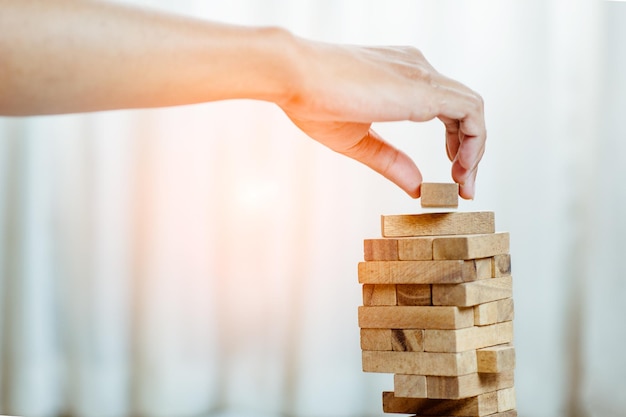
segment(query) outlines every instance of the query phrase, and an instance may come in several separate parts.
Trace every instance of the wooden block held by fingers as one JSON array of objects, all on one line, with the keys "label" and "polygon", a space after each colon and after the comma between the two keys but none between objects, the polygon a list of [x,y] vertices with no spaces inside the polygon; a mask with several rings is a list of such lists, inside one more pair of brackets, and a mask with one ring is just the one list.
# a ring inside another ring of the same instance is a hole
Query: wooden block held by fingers
[{"label": "wooden block held by fingers", "polygon": [[430,236],[402,238],[397,240],[398,248],[398,260],[433,260],[433,250],[432,243],[434,238]]},{"label": "wooden block held by fingers", "polygon": [[381,220],[382,236],[387,237],[435,236],[444,235],[455,235],[478,234],[495,233],[495,219],[494,212],[450,212],[448,213],[429,213],[398,215],[385,215],[381,216]]},{"label": "wooden block held by fingers", "polygon": [[507,371],[505,372],[492,374],[478,373],[456,376],[427,376],[427,394],[428,398],[441,399],[456,399],[465,398],[478,395],[484,393],[514,387],[514,371]]},{"label": "wooden block held by fingers", "polygon": [[396,286],[391,284],[365,284],[362,286],[363,306],[394,306],[397,304],[396,295]]},{"label": "wooden block held by fingers", "polygon": [[506,298],[499,300],[481,304],[474,306],[475,325],[480,326],[493,324],[508,321],[512,321],[514,318],[514,302],[512,298]]},{"label": "wooden block held by fingers", "polygon": [[421,206],[424,208],[454,208],[458,207],[459,188],[457,183],[428,183],[424,182],[421,186]]},{"label": "wooden block held by fingers", "polygon": [[447,236],[434,238],[433,243],[433,259],[471,259],[492,257],[496,255],[508,254],[509,250],[509,233],[505,232],[499,232],[499,233],[481,234],[457,236]]},{"label": "wooden block held by fingers", "polygon": [[[364,372],[422,375],[431,376],[454,376],[477,373],[477,368],[476,356],[474,351],[470,351],[459,353],[402,352],[389,351],[362,351],[362,364]],[[498,375],[496,374],[485,374],[488,375]]]},{"label": "wooden block held by fingers", "polygon": [[478,365],[478,373],[497,373],[514,370],[516,361],[515,360],[515,350],[512,344],[507,343],[502,345],[495,346],[478,349],[476,352]]},{"label": "wooden block held by fingers", "polygon": [[422,375],[416,375],[396,374],[394,377],[394,390],[395,396],[409,398],[426,398],[427,393],[426,384],[426,376]]},{"label": "wooden block held by fingers", "polygon": [[360,330],[360,344],[362,350],[383,351],[392,351],[392,333],[391,329],[368,329],[364,328]]},{"label": "wooden block held by fingers", "polygon": [[492,277],[510,276],[512,271],[511,264],[511,258],[510,254],[501,254],[499,255],[495,255],[492,259]]},{"label": "wooden block held by fingers", "polygon": [[498,398],[496,392],[487,393],[465,399],[453,400],[443,400],[416,398],[409,398],[396,396],[393,392],[383,392],[383,412],[389,413],[416,414],[420,416],[475,416],[479,417],[491,415],[498,412]]},{"label": "wooden block held by fingers", "polygon": [[505,322],[487,326],[476,326],[455,330],[424,330],[424,350],[430,352],[460,352],[513,342],[513,322]]},{"label": "wooden block held by fingers", "polygon": [[512,282],[512,277],[505,277],[486,279],[454,285],[432,285],[432,297],[433,305],[453,305],[467,307],[507,298],[511,298],[513,289]]},{"label": "wooden block held by fingers", "polygon": [[[359,262],[358,267],[358,275],[359,283],[368,284],[449,284],[473,281],[484,278],[484,275],[491,275],[490,260],[463,260],[397,261],[381,261]],[[489,262],[489,268],[483,268],[483,264],[488,265],[484,262]]]},{"label": "wooden block held by fingers", "polygon": [[391,261],[398,260],[398,239],[366,239],[364,242],[364,261]]},{"label": "wooden block held by fingers", "polygon": [[420,329],[392,329],[391,331],[392,343],[391,341],[393,351],[412,352],[424,351],[424,330]]},{"label": "wooden block held by fingers", "polygon": [[402,306],[428,306],[432,305],[431,292],[431,285],[425,284],[398,284],[396,287],[396,295],[397,305]]},{"label": "wooden block held by fingers", "polygon": [[474,316],[473,309],[469,308],[461,308],[453,306],[358,306],[358,322],[360,328],[417,329],[459,329],[474,326]]},{"label": "wooden block held by fingers", "polygon": [[498,412],[502,412],[514,409],[516,408],[516,398],[515,391],[514,387],[506,389],[497,391]]}]

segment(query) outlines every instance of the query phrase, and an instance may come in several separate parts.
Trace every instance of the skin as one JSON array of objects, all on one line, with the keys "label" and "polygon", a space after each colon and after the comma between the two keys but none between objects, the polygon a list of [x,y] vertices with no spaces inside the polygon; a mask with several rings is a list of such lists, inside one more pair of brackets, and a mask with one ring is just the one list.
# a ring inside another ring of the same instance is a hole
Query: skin
[{"label": "skin", "polygon": [[410,157],[384,140],[370,127],[374,122],[407,120],[421,122],[437,118],[445,124],[447,154],[452,163],[451,173],[453,180],[460,184],[460,196],[467,199],[473,198],[477,168],[485,147],[486,133],[482,98],[466,86],[437,72],[417,49],[410,47],[371,47],[322,43],[300,38],[282,29],[233,26],[103,2],[84,0],[0,0],[0,115],[21,116],[169,106],[242,98],[262,100],[277,104],[295,124],[312,138],[333,150],[363,163],[386,177],[413,197],[419,197],[422,178],[420,171]]}]

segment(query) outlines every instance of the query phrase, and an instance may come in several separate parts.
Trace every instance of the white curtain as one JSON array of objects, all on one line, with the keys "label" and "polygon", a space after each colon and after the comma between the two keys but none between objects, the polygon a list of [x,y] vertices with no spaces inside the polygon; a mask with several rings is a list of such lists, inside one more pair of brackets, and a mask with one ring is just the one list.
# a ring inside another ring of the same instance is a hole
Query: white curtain
[{"label": "white curtain", "polygon": [[[164,109],[32,118],[0,118],[0,415],[89,417],[284,416],[382,416],[380,392],[392,388],[391,375],[362,374],[356,314],[361,295],[356,275],[363,239],[379,236],[379,214],[418,212],[419,204],[365,167],[331,152],[302,135],[274,105],[249,101],[234,101]],[[623,275],[626,198],[626,134],[622,115],[626,106],[626,4],[596,1],[532,0],[259,1],[144,1],[134,2],[209,19],[245,24],[283,26],[302,36],[340,43],[416,45],[440,71],[471,86],[485,98],[489,140],[479,175],[476,201],[462,203],[461,211],[495,210],[498,229],[511,232],[515,288],[518,409],[521,417],[622,417],[626,415],[625,313],[626,281]],[[436,121],[423,124],[387,123],[376,126],[380,133],[415,157],[427,181],[449,181],[449,164],[445,158],[442,126]]]}]

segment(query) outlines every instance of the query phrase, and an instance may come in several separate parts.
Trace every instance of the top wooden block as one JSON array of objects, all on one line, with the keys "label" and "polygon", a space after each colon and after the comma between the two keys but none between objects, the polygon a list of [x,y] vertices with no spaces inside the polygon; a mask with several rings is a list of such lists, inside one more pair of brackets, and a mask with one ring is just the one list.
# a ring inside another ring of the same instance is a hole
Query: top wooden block
[{"label": "top wooden block", "polygon": [[385,215],[381,216],[382,237],[403,237],[426,236],[457,235],[482,234],[495,233],[495,217],[494,212],[450,212],[446,213],[430,213],[395,215]]},{"label": "top wooden block", "polygon": [[421,188],[421,206],[424,208],[458,208],[458,184],[454,183],[422,183]]}]

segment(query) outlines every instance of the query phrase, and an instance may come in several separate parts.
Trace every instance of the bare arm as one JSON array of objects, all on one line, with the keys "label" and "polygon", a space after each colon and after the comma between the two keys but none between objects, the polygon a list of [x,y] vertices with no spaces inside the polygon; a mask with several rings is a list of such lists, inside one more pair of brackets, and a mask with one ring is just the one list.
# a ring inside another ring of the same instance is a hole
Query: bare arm
[{"label": "bare arm", "polygon": [[466,198],[473,198],[476,169],[483,152],[486,138],[482,99],[467,87],[438,73],[415,48],[376,48],[318,43],[296,37],[281,29],[232,26],[90,0],[0,0],[0,114],[9,115],[51,114],[115,109],[170,106],[235,98],[247,98],[275,102],[308,135],[332,149],[362,162],[389,178],[413,197],[419,196],[421,174],[409,157],[380,138],[371,128],[372,122],[401,120],[424,121],[439,117],[446,126],[447,151],[452,163],[452,178],[461,184],[460,195]]}]

